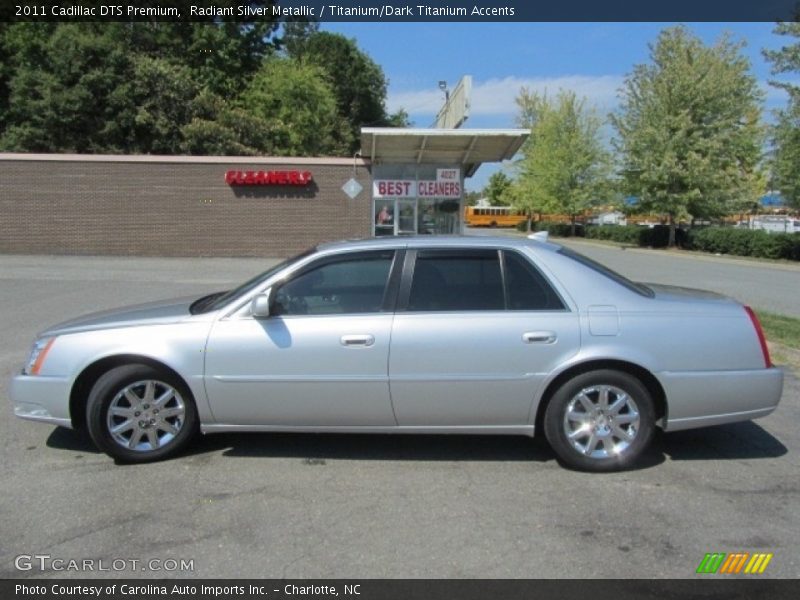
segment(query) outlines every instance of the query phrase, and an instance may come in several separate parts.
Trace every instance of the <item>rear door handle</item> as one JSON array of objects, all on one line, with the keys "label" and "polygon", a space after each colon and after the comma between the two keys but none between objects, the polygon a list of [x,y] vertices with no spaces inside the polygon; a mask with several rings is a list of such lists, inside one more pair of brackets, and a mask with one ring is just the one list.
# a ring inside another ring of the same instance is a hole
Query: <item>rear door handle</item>
[{"label": "rear door handle", "polygon": [[346,347],[366,347],[374,345],[375,339],[373,335],[365,334],[358,334],[356,335],[343,335],[340,339],[340,343]]},{"label": "rear door handle", "polygon": [[557,333],[550,331],[533,331],[531,332],[527,332],[522,335],[522,339],[525,343],[534,344],[532,343],[543,344],[552,344],[556,342],[557,338]]}]

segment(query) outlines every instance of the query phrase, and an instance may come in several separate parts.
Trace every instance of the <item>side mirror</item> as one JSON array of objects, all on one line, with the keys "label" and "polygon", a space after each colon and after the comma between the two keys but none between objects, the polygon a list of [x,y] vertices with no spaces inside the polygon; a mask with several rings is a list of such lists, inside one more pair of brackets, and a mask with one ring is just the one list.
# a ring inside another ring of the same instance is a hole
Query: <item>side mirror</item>
[{"label": "side mirror", "polygon": [[251,313],[254,318],[269,318],[271,315],[272,291],[273,290],[270,289],[254,297],[251,302]]}]

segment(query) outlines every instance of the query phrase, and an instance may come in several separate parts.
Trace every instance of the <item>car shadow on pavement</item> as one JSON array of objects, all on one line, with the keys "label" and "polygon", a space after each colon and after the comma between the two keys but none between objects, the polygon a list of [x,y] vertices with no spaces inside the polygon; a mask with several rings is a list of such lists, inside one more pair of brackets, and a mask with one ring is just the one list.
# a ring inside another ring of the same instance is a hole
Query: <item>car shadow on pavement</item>
[{"label": "car shadow on pavement", "polygon": [[542,462],[554,459],[554,455],[546,444],[535,442],[524,436],[454,435],[343,434],[273,433],[248,434],[226,433],[204,436],[195,442],[187,451],[188,455],[221,451],[226,457],[282,457],[301,458],[311,461],[331,459],[368,460],[440,461],[531,461]]},{"label": "car shadow on pavement", "polygon": [[88,434],[63,427],[56,427],[48,437],[46,441],[46,446],[50,448],[97,454],[101,453],[94,444]]},{"label": "car shadow on pavement", "polygon": [[[324,460],[473,461],[529,461],[542,463],[556,460],[555,455],[543,439],[519,436],[465,435],[419,435],[276,433],[222,433],[197,437],[182,456],[188,457],[220,453],[226,457],[261,458],[300,458],[311,464],[324,464]],[[650,448],[634,466],[633,470],[648,469],[664,462],[668,456],[673,461],[700,460],[725,460],[775,458],[784,455],[789,451],[778,439],[753,421],[664,434],[659,429]],[[100,454],[87,434],[59,427],[47,437],[46,445],[51,448],[96,454]]]},{"label": "car shadow on pavement", "polygon": [[779,440],[755,422],[748,421],[736,423],[676,432],[659,435],[654,446],[675,461],[692,460],[725,460],[775,458],[785,455],[789,450]]},{"label": "car shadow on pavement", "polygon": [[[188,449],[189,455],[220,451],[226,457],[280,457],[301,458],[310,461],[333,459],[435,461],[530,461],[543,463],[556,460],[555,455],[543,439],[519,436],[463,435],[386,435],[274,433],[247,434],[232,433],[204,436]],[[695,460],[726,460],[776,458],[789,452],[778,439],[755,422],[743,422],[665,434],[658,430],[650,448],[631,469],[636,470],[652,468],[664,462],[668,458],[674,461]]]}]

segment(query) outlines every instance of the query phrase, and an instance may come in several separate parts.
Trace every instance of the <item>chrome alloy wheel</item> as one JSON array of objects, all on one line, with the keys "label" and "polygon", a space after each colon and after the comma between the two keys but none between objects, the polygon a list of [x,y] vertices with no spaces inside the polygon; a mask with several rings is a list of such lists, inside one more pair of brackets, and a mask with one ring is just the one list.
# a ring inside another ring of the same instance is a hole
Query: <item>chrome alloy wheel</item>
[{"label": "chrome alloy wheel", "polygon": [[117,444],[127,449],[140,452],[149,452],[163,447],[169,443],[178,435],[185,423],[186,407],[183,399],[176,389],[163,382],[155,380],[142,380],[129,384],[118,392],[111,401],[107,414],[106,424],[110,435]]},{"label": "chrome alloy wheel", "polygon": [[575,450],[589,458],[602,459],[620,455],[630,446],[639,432],[640,420],[639,410],[634,400],[622,389],[609,385],[594,385],[583,389],[571,398],[564,413],[563,428],[568,441]]}]

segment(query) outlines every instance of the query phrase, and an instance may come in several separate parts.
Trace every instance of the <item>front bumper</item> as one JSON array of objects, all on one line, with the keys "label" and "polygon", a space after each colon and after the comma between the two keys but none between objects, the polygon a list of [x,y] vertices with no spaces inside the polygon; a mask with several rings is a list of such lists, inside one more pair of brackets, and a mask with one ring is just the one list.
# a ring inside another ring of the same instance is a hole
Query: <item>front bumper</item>
[{"label": "front bumper", "polygon": [[667,396],[668,412],[665,431],[673,431],[749,420],[769,415],[775,410],[781,398],[783,387],[783,371],[777,368],[741,371],[665,372],[657,374]]},{"label": "front bumper", "polygon": [[30,376],[19,374],[12,379],[10,387],[10,395],[14,408],[15,416],[23,419],[47,423],[70,428],[72,427],[69,411],[70,382],[69,378],[39,376]]}]

